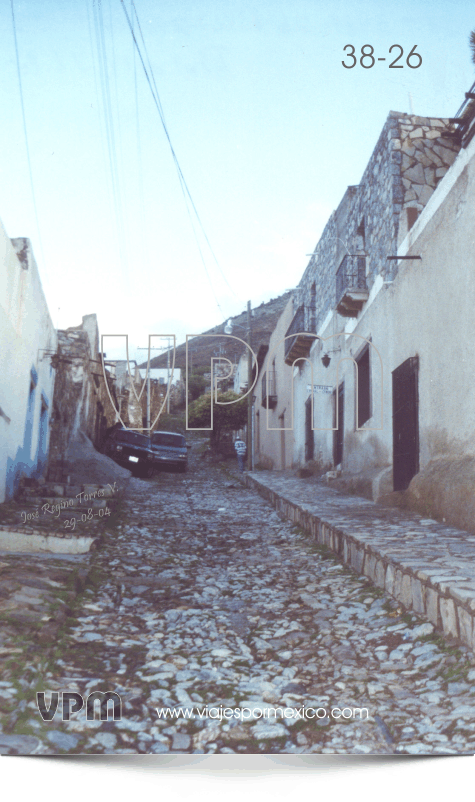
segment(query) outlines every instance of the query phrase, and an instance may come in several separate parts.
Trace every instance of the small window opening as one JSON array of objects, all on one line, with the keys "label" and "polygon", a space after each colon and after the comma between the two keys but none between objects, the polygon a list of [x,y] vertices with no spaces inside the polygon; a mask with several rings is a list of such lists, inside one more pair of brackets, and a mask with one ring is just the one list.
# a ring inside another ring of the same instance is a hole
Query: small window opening
[{"label": "small window opening", "polygon": [[408,231],[412,228],[418,217],[418,211],[416,208],[410,207],[406,209],[407,215],[407,229]]},{"label": "small window opening", "polygon": [[360,428],[369,420],[371,415],[370,408],[371,393],[370,370],[369,347],[368,345],[356,361],[358,370],[357,407],[357,427]]},{"label": "small window opening", "polygon": [[356,233],[357,237],[356,246],[357,250],[361,251],[365,251],[365,223],[363,218],[360,223],[357,229]]}]

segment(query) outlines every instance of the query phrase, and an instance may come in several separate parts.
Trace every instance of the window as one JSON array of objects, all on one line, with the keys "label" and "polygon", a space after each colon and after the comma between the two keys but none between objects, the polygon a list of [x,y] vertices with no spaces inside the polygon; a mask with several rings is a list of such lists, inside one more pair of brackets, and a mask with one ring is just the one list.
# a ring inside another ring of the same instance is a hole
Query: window
[{"label": "window", "polygon": [[369,259],[366,259],[366,248],[365,225],[365,221],[364,217],[363,217],[356,231],[356,251],[364,255],[365,259],[365,275],[368,276],[369,268]]},{"label": "window", "polygon": [[152,434],[152,441],[153,445],[159,446],[179,448],[186,448],[186,442],[184,436],[179,434],[162,432],[157,432]]},{"label": "window", "polygon": [[309,332],[316,332],[316,286],[314,282],[311,287],[310,295],[309,316]]},{"label": "window", "polygon": [[356,244],[356,249],[360,251],[365,251],[365,222],[363,217],[356,231],[356,237],[357,235]]},{"label": "window", "polygon": [[417,219],[418,215],[418,210],[415,208],[409,207],[406,209],[407,217],[407,230],[409,231],[413,226]]},{"label": "window", "polygon": [[370,370],[369,345],[367,345],[356,360],[357,366],[357,428],[361,427],[371,418],[371,389]]},{"label": "window", "polygon": [[148,437],[144,435],[134,432],[127,430],[117,430],[114,434],[114,438],[117,442],[121,443],[125,443],[136,446],[141,446],[149,449],[150,442]]}]

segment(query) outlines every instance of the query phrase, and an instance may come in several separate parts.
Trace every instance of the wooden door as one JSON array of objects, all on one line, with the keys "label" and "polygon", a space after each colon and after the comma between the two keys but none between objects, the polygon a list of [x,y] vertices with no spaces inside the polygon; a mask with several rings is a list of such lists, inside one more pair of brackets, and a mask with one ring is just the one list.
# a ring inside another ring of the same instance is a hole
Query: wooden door
[{"label": "wooden door", "polygon": [[411,357],[392,372],[393,433],[393,470],[394,490],[397,491],[406,489],[414,475],[419,471],[419,435],[418,412],[418,357]]},{"label": "wooden door", "polygon": [[343,459],[344,424],[344,385],[342,382],[338,389],[338,404],[336,404],[337,396],[335,389],[333,396],[334,400],[334,425],[336,428],[334,431],[333,454],[335,466],[340,465]]},{"label": "wooden door", "polygon": [[305,404],[305,461],[313,460],[314,454],[314,432],[312,428],[313,421],[312,420],[312,399],[310,395]]}]

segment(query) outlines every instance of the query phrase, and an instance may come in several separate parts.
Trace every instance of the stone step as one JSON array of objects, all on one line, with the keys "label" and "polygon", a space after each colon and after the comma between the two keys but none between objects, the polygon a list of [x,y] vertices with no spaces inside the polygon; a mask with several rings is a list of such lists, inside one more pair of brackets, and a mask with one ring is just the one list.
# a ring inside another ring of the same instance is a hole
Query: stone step
[{"label": "stone step", "polygon": [[71,498],[65,498],[46,496],[21,496],[16,500],[19,505],[33,506],[41,509],[45,506],[52,508],[55,512],[59,509],[74,509],[79,508],[86,511],[91,508],[96,509],[104,508],[108,506],[108,500],[104,499],[96,499],[85,501],[81,499]]},{"label": "stone step", "polygon": [[111,499],[117,496],[119,489],[116,485],[100,485],[96,484],[74,485],[66,483],[52,482],[48,482],[39,487],[36,483],[34,487],[26,486],[22,488],[21,495],[26,496],[32,495],[35,496],[39,495],[47,497],[65,497],[72,498],[81,497],[84,504],[87,500],[100,499]]}]

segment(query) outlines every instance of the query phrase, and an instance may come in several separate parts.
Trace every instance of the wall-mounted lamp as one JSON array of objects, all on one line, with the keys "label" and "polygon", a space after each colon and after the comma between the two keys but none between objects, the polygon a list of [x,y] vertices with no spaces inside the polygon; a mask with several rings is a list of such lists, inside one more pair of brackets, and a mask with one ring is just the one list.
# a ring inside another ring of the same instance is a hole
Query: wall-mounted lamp
[{"label": "wall-mounted lamp", "polygon": [[329,355],[328,354],[324,354],[324,355],[321,359],[321,361],[324,367],[326,368],[330,365],[331,359]]}]

